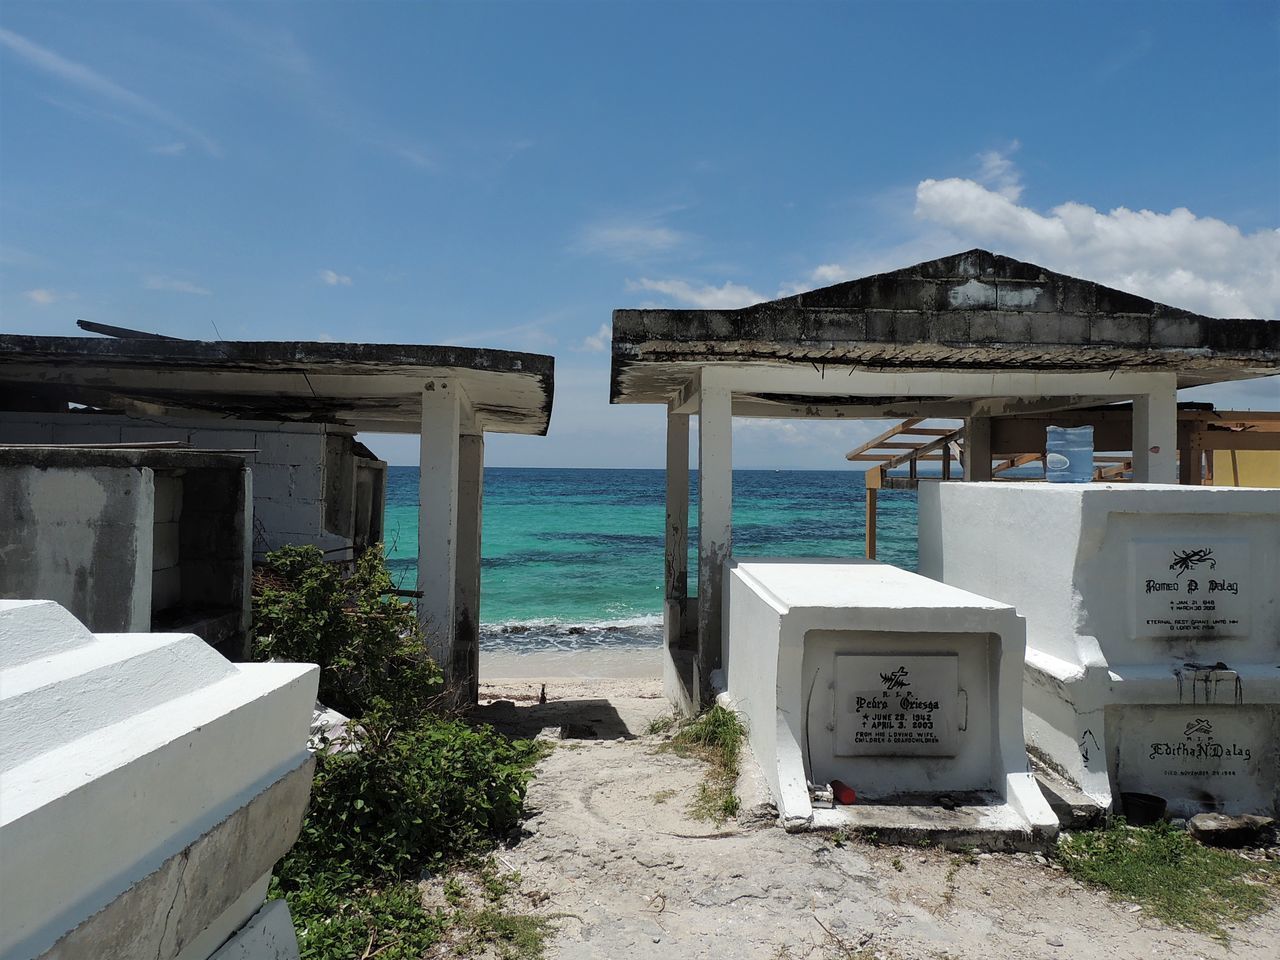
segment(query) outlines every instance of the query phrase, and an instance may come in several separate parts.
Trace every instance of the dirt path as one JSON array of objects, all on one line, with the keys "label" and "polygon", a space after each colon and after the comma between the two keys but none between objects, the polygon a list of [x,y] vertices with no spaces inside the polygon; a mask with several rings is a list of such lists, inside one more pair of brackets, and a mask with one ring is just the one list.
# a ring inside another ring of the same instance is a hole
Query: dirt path
[{"label": "dirt path", "polygon": [[542,913],[562,916],[548,957],[677,960],[684,958],[893,958],[899,960],[958,958],[1179,958],[1273,958],[1280,938],[1280,910],[1232,929],[1230,950],[1209,937],[1173,930],[1130,906],[1118,904],[1025,855],[964,856],[936,850],[835,843],[831,835],[789,835],[767,822],[713,826],[689,818],[685,810],[703,774],[699,763],[656,751],[662,739],[644,735],[649,721],[668,712],[654,681],[548,682],[549,703],[538,705],[539,682],[494,683],[481,696],[499,694],[512,701],[482,709],[486,720],[526,734],[567,724],[577,736],[606,739],[564,739],[542,764],[529,793],[528,835],[501,856],[522,878],[522,889]]}]

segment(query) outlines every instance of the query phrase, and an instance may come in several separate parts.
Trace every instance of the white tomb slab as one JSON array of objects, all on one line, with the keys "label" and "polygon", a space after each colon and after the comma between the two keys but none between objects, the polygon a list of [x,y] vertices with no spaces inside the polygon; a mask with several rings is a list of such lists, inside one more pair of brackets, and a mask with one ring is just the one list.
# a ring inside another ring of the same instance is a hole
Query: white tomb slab
[{"label": "white tomb slab", "polygon": [[1120,810],[1122,792],[1164,797],[1173,816],[1210,811],[1275,815],[1280,805],[1280,490],[1136,484],[922,483],[920,487],[920,572],[1012,604],[1026,617],[1025,722],[1029,745],[1100,804]]},{"label": "white tomb slab", "polygon": [[[1021,673],[1025,624],[1011,607],[872,560],[763,560],[732,562],[726,570],[729,589],[728,699],[745,720],[753,751],[766,775],[784,826],[790,830],[851,826],[903,837],[928,836],[947,842],[1007,847],[1032,845],[1056,834],[1057,821],[1031,776],[1022,736]],[[858,792],[853,806],[814,807],[808,785],[840,780]]]},{"label": "white tomb slab", "polygon": [[205,960],[230,940],[261,909],[271,870],[296,839],[310,790],[313,761],[306,746],[319,669],[307,664],[233,664],[191,634],[94,634],[53,601],[0,600],[0,933],[0,960],[150,957],[160,960]]}]

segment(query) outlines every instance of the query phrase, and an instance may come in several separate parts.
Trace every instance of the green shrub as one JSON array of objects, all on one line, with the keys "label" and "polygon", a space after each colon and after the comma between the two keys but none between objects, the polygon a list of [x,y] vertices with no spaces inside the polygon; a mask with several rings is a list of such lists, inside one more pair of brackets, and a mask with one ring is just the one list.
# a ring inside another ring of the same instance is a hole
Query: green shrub
[{"label": "green shrub", "polygon": [[311,804],[299,840],[282,865],[280,875],[286,887],[304,885],[317,875],[354,883],[414,876],[423,869],[435,869],[445,861],[470,854],[509,832],[519,821],[527,783],[539,752],[531,741],[511,741],[486,726],[473,728],[462,721],[429,716],[402,727],[381,713],[363,717],[353,740],[359,749],[318,754]]},{"label": "green shrub", "polygon": [[392,596],[394,584],[379,548],[368,550],[357,560],[348,576],[340,565],[326,562],[319,548],[312,546],[287,546],[266,556],[266,565],[255,572],[253,605],[255,658],[315,663],[321,666],[319,701],[353,719],[377,710],[389,710],[403,718],[421,717],[441,690],[441,672],[426,654],[413,606]]},{"label": "green shrub", "polygon": [[381,960],[420,960],[428,949],[441,941],[449,924],[449,919],[439,911],[429,911],[422,906],[421,895],[414,883],[394,883],[381,888],[340,893],[323,880],[291,893],[288,897],[302,960],[352,960],[356,958],[377,956]]},{"label": "green shrub", "polygon": [[[258,657],[317,663],[321,667],[319,699],[352,719],[340,744],[320,744],[310,802],[298,841],[278,866],[272,884],[273,896],[288,898],[304,960],[335,960],[376,955],[383,960],[417,958],[434,945],[458,936],[478,937],[492,925],[474,924],[471,912],[426,910],[413,880],[490,846],[517,825],[538,749],[531,741],[511,741],[491,729],[433,713],[432,707],[440,691],[440,671],[426,655],[412,606],[390,595],[394,586],[379,550],[368,551],[347,575],[313,547],[288,547],[268,555],[266,567],[255,574],[255,652]],[[507,950],[545,940],[545,923],[510,918],[511,930],[490,931],[480,941]]]}]

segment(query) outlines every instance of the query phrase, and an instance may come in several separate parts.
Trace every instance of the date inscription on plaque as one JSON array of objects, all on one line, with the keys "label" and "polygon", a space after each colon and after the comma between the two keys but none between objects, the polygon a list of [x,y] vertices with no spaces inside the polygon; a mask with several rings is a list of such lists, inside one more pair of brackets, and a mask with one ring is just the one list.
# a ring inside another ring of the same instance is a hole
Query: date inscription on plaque
[{"label": "date inscription on plaque", "polygon": [[1249,629],[1251,560],[1249,542],[1242,540],[1183,539],[1133,540],[1131,595],[1134,637],[1207,638],[1248,635]]},{"label": "date inscription on plaque", "polygon": [[954,756],[958,748],[958,654],[913,656],[843,654],[836,656],[836,722],[835,753],[840,756]]}]

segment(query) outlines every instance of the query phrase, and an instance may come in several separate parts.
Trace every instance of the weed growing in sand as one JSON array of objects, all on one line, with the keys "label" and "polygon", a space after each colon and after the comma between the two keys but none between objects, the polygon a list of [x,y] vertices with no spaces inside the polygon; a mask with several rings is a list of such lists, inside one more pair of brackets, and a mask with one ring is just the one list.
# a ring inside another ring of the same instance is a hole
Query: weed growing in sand
[{"label": "weed growing in sand", "polygon": [[667,788],[656,792],[652,797],[653,802],[660,805],[665,803],[676,795],[677,790]]},{"label": "weed growing in sand", "polygon": [[648,724],[646,729],[647,735],[659,735],[670,731],[676,724],[676,720],[674,716],[670,715],[663,715],[652,719]]},{"label": "weed growing in sand", "polygon": [[736,817],[741,806],[735,791],[740,765],[741,748],[747,732],[737,713],[716,705],[681,728],[664,748],[683,756],[693,756],[708,763],[708,771],[691,805],[691,813],[699,819],[720,822]]},{"label": "weed growing in sand", "polygon": [[1150,828],[1129,827],[1120,819],[1106,829],[1075,834],[1060,839],[1055,854],[1068,873],[1080,880],[1109,890],[1115,897],[1141,904],[1149,913],[1172,924],[1224,937],[1223,923],[1245,919],[1267,909],[1280,883],[1280,868],[1274,862],[1260,863],[1248,860],[1235,853],[1204,847],[1187,834],[1162,823]]}]

